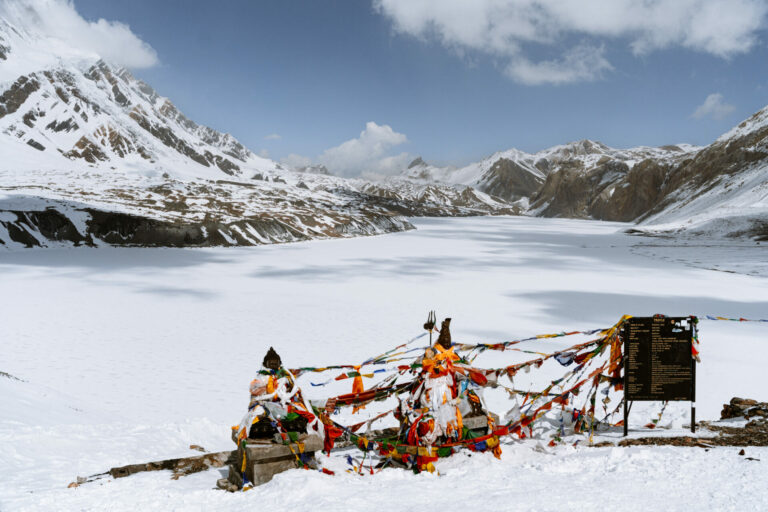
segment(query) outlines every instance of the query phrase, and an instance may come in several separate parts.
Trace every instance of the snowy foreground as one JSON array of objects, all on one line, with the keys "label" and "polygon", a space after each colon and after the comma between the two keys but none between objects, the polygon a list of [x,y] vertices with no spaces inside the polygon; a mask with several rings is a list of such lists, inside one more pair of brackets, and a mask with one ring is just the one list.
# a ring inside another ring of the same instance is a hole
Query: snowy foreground
[{"label": "snowy foreground", "polygon": [[[439,476],[387,469],[371,477],[345,473],[344,453],[324,460],[338,475],[296,470],[279,475],[271,482],[250,492],[233,494],[213,489],[224,470],[213,470],[171,481],[169,472],[146,473],[119,480],[106,479],[68,490],[68,482],[121,465],[197,454],[187,447],[196,443],[211,451],[234,449],[228,433],[246,411],[247,387],[267,348],[274,345],[288,367],[358,363],[419,334],[428,309],[453,318],[454,340],[469,343],[517,339],[535,334],[608,327],[623,314],[713,315],[753,318],[768,317],[767,248],[750,243],[673,245],[668,241],[623,235],[624,224],[530,218],[414,220],[417,231],[375,237],[248,248],[180,250],[81,248],[0,253],[0,369],[24,381],[0,377],[0,510],[301,510],[455,510],[481,507],[488,510],[563,510],[609,508],[624,510],[765,510],[768,506],[764,483],[768,470],[767,448],[746,448],[753,461],[737,455],[739,448],[588,447],[586,437],[577,445],[546,446],[548,439],[509,442],[500,461],[489,454],[458,455],[438,463]],[[768,324],[701,321],[700,328],[702,363],[697,370],[697,420],[717,420],[721,406],[734,396],[768,400],[765,365],[768,354]],[[688,403],[670,404],[656,432],[641,429],[661,408],[652,404],[635,404],[630,424],[633,436],[686,434]],[[312,399],[350,391],[351,379],[316,389],[308,385],[337,375],[332,372],[301,377],[303,387]],[[511,364],[520,354],[486,353],[476,363],[487,367]],[[539,389],[560,370],[543,368],[540,381],[533,371],[530,377]],[[544,340],[546,350],[565,347],[583,339]],[[620,432],[602,433],[598,439],[617,441]]]}]

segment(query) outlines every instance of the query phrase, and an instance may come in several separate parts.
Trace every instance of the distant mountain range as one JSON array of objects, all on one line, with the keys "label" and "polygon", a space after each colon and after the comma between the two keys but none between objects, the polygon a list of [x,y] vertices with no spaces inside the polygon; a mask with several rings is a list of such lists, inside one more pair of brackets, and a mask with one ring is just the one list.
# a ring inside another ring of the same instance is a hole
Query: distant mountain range
[{"label": "distant mountain range", "polygon": [[768,239],[768,106],[705,147],[678,144],[656,148],[638,147],[624,150],[614,149],[595,141],[585,140],[555,147],[533,154],[514,149],[498,153],[462,168],[434,167],[417,158],[403,173],[404,177],[418,182],[465,184],[519,206],[524,214],[548,217],[581,218],[638,223],[631,232],[662,235],[698,235],[754,238],[760,240]]},{"label": "distant mountain range", "polygon": [[56,246],[61,244],[175,246],[246,245],[383,233],[413,228],[406,217],[520,214],[638,222],[636,231],[651,234],[707,234],[768,238],[768,109],[764,109],[705,148],[684,145],[614,149],[586,139],[531,154],[511,148],[462,168],[436,167],[416,158],[401,175],[374,182],[330,176],[325,168],[286,169],[274,161],[257,156],[231,136],[194,123],[147,84],[93,55],[82,54],[29,30],[0,19],[0,247]]}]

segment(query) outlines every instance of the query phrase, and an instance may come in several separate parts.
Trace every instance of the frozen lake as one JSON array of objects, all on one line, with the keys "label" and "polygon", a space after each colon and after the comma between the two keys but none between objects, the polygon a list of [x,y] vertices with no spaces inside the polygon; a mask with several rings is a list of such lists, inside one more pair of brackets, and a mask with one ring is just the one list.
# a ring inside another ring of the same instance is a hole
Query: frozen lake
[{"label": "frozen lake", "polygon": [[[768,318],[765,248],[750,244],[677,246],[622,234],[625,224],[517,217],[509,218],[415,219],[416,231],[376,237],[229,249],[62,249],[0,253],[0,369],[28,382],[0,381],[0,472],[0,509],[47,507],[64,498],[73,508],[99,508],[102,490],[59,490],[77,475],[95,473],[116,465],[186,454],[189,443],[203,444],[209,450],[230,449],[228,426],[238,423],[247,403],[247,387],[267,348],[274,345],[288,367],[357,363],[419,334],[429,308],[451,318],[454,342],[495,342],[541,334],[612,326],[624,313]],[[766,324],[701,322],[702,362],[698,370],[698,419],[717,419],[721,405],[736,395],[768,400],[768,386],[763,378],[768,335]],[[166,476],[146,475],[110,484],[128,500],[139,480],[160,494],[139,502],[142,508],[168,509],[172,484],[191,490],[212,508],[241,508],[246,504],[210,490],[214,475],[188,477],[184,484],[168,481]],[[319,493],[330,480],[294,471],[263,488],[277,504],[280,489],[307,483]],[[536,454],[518,446],[498,464],[510,463],[508,486]],[[620,457],[598,448],[585,454],[562,454],[574,472],[580,464],[607,463],[599,457]],[[408,492],[426,476],[382,475],[379,480]],[[33,458],[52,452],[45,476],[36,473]],[[660,472],[680,469],[670,460],[647,458]],[[710,464],[697,453],[687,456],[693,471]],[[321,387],[307,392],[316,397],[329,393]],[[563,506],[592,501],[557,501]],[[635,460],[639,472],[652,470]],[[349,482],[332,486],[337,493]],[[332,502],[343,511],[343,499]]]}]

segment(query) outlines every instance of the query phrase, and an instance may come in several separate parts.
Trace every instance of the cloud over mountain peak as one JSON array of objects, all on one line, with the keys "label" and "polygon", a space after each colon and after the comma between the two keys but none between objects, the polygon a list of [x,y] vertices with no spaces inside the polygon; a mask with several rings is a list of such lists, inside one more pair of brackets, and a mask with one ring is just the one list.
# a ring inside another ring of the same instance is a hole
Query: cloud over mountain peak
[{"label": "cloud over mountain peak", "polygon": [[124,23],[102,19],[91,21],[84,19],[77,11],[73,2],[68,0],[1,0],[0,5],[0,19],[5,20],[17,28],[38,39],[49,39],[52,52],[59,46],[66,47],[68,52],[76,51],[82,54],[91,54],[102,58],[112,63],[134,69],[151,67],[157,65],[159,61],[156,51],[147,43],[133,33],[130,27]]}]

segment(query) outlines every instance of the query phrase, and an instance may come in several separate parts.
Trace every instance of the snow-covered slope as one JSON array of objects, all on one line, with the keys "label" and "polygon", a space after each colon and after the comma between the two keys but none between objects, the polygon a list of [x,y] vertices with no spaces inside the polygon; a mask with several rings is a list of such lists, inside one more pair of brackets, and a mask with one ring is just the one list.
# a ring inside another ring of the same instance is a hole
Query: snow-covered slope
[{"label": "snow-covered slope", "polygon": [[413,215],[408,212],[408,204],[420,205],[418,209],[422,209],[427,205],[433,205],[432,209],[442,211],[451,216],[462,216],[492,214],[510,214],[517,215],[522,211],[519,207],[467,185],[421,182],[401,177],[389,177],[383,180],[375,182],[370,182],[363,180],[353,180],[352,182],[360,192],[376,197],[389,202],[395,210],[407,215]]},{"label": "snow-covered slope", "polygon": [[401,215],[458,215],[512,213],[510,207],[481,194],[464,193],[467,187],[433,186],[440,193],[428,195],[417,187],[366,187],[364,183],[311,172],[300,173],[286,170],[274,161],[257,156],[232,137],[189,120],[168,100],[123,68],[113,67],[96,56],[69,48],[61,42],[38,34],[33,30],[0,18],[0,246],[46,246],[59,243],[165,245],[247,245],[330,237],[376,234],[413,228]]},{"label": "snow-covered slope", "polygon": [[716,140],[689,160],[672,170],[662,188],[663,200],[642,219],[640,230],[644,232],[674,234],[686,234],[714,236],[747,236],[761,240],[768,240],[768,107],[765,107]]}]

